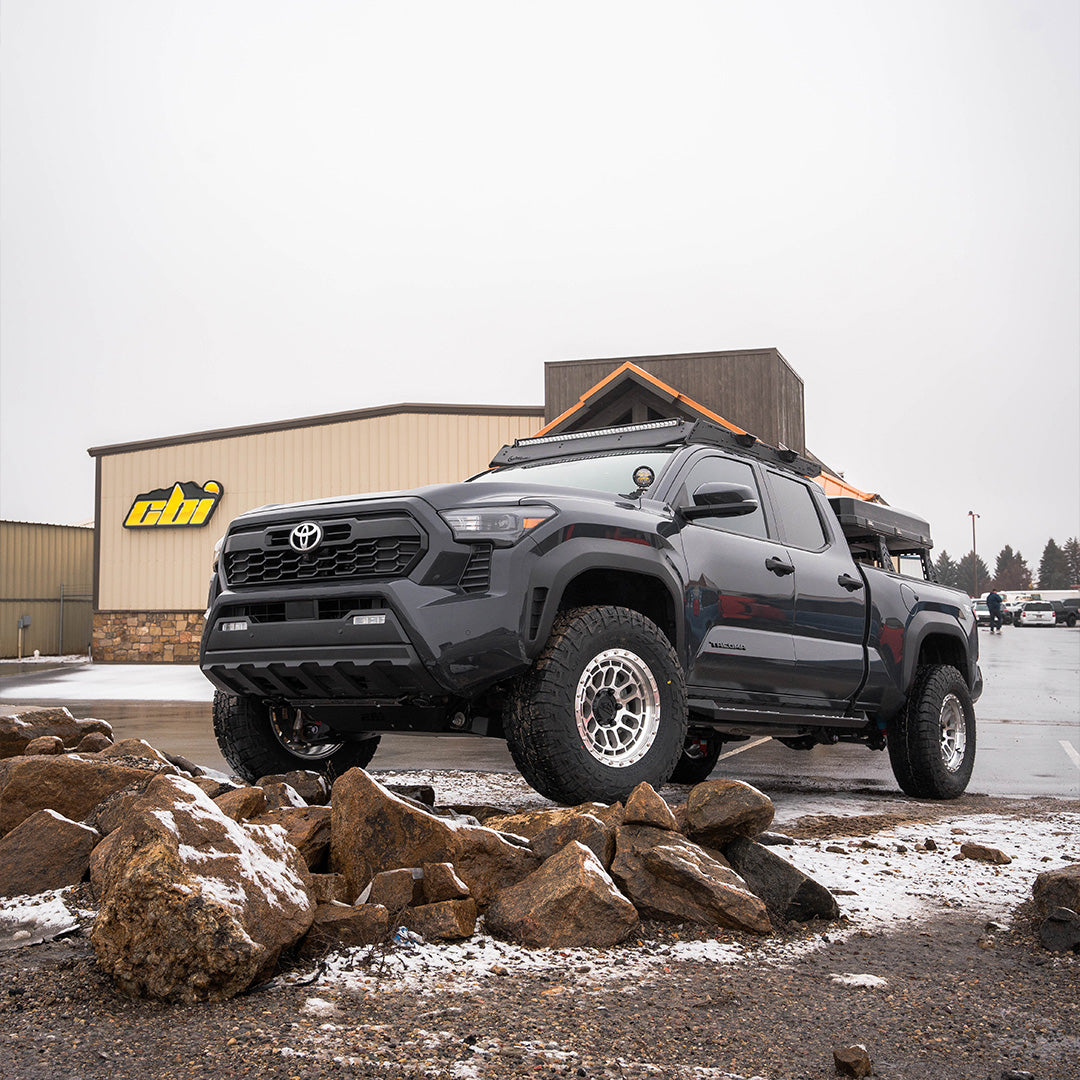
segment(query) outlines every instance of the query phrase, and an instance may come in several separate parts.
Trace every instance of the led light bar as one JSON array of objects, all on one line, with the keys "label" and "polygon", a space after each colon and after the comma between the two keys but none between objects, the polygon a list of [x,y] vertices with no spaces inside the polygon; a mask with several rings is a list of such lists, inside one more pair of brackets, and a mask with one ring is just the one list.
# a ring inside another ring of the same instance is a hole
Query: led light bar
[{"label": "led light bar", "polygon": [[681,425],[686,422],[677,418],[668,420],[649,422],[640,424],[540,437],[534,437],[515,440],[514,446],[532,446],[602,436],[615,436],[626,433],[669,428]]}]

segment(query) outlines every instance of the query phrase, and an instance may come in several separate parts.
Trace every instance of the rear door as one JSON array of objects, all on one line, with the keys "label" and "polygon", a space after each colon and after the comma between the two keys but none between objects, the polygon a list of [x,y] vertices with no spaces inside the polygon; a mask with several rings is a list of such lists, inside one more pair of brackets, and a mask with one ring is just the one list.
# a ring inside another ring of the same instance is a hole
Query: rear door
[{"label": "rear door", "polygon": [[757,471],[747,462],[709,451],[694,456],[670,501],[675,507],[692,505],[694,491],[704,483],[720,482],[744,484],[756,492],[760,507],[755,513],[737,517],[700,519],[683,524],[681,532],[687,571],[684,605],[688,645],[688,683],[707,697],[774,704],[790,691],[795,681],[795,654],[792,633],[794,606],[794,577],[787,554],[767,522]]},{"label": "rear door", "polygon": [[794,568],[794,604],[793,637],[799,695],[818,705],[841,709],[855,693],[863,680],[865,659],[864,641],[866,606],[866,587],[821,490],[815,483],[767,468],[765,472],[768,492],[778,521],[779,533]]}]

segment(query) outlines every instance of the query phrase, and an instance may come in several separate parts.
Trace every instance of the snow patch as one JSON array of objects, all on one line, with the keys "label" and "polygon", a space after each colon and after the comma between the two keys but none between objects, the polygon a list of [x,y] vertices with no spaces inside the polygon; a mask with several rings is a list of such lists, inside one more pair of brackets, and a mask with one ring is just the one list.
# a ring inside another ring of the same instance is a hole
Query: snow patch
[{"label": "snow patch", "polygon": [[0,898],[0,951],[50,940],[77,929],[79,924],[75,915],[64,900],[68,889],[57,889],[35,895]]},{"label": "snow patch", "polygon": [[841,985],[860,988],[879,989],[887,987],[888,983],[886,979],[869,974],[845,973],[834,973],[829,976],[831,982]]}]

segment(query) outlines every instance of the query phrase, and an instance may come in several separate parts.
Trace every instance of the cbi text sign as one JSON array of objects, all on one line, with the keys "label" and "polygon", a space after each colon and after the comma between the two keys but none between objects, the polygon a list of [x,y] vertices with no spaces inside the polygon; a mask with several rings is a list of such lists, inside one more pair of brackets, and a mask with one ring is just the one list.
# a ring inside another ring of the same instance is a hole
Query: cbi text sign
[{"label": "cbi text sign", "polygon": [[193,482],[175,482],[171,488],[156,489],[136,496],[123,523],[126,529],[203,527],[212,517],[223,494],[221,482],[210,480],[201,486]]}]

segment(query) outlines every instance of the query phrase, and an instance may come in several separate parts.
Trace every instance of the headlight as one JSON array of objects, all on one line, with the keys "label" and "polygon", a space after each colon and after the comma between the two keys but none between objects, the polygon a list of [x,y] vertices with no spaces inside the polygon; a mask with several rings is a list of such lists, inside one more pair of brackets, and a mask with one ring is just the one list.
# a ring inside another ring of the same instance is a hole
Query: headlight
[{"label": "headlight", "polygon": [[503,545],[513,545],[529,532],[554,516],[556,512],[553,508],[542,506],[516,507],[487,507],[475,509],[443,511],[440,515],[453,532],[455,540],[466,542],[476,542],[487,541]]}]

